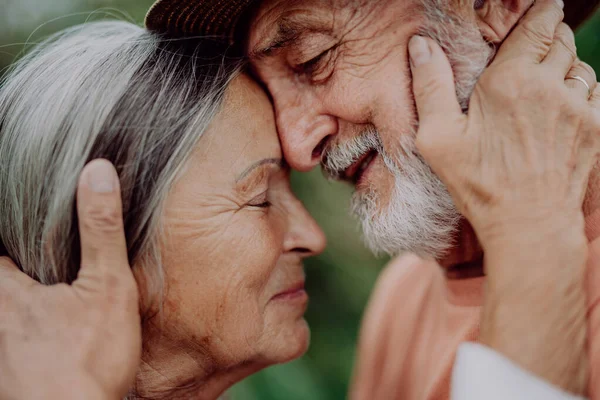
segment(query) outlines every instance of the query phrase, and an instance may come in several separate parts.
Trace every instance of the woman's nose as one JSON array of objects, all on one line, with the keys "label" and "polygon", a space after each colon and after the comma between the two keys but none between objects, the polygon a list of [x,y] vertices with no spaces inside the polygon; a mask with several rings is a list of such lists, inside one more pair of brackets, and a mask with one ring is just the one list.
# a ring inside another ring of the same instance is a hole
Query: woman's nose
[{"label": "woman's nose", "polygon": [[299,200],[294,200],[297,204],[297,208],[289,220],[289,228],[284,245],[286,252],[298,252],[304,257],[309,257],[321,254],[325,250],[326,244],[326,238],[324,233],[317,223],[303,206]]}]

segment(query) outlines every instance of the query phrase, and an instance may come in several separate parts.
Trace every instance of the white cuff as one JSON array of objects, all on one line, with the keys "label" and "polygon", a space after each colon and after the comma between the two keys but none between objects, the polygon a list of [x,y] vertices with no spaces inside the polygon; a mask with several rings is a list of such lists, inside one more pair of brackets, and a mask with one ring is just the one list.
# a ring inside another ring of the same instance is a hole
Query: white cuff
[{"label": "white cuff", "polygon": [[549,400],[583,400],[583,398],[572,395],[546,382],[521,368],[505,357],[485,346],[474,343],[463,343],[459,347],[453,370],[452,381],[452,400]]}]

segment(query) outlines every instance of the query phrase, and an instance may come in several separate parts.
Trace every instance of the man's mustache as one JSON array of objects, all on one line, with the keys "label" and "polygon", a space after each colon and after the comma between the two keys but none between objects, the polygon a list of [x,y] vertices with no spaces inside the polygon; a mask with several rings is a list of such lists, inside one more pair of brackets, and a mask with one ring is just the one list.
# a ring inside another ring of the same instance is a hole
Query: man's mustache
[{"label": "man's mustache", "polygon": [[321,161],[322,169],[326,177],[333,180],[342,180],[344,177],[344,172],[366,154],[373,151],[384,154],[383,146],[379,132],[373,125],[368,125],[361,133],[349,140],[344,142],[336,142],[330,141],[324,149]]}]

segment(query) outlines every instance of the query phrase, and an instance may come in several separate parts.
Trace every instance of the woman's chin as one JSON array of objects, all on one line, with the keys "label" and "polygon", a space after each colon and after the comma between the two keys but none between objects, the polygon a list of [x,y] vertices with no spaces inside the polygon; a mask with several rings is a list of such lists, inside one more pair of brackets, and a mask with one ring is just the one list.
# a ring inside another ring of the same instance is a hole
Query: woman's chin
[{"label": "woman's chin", "polygon": [[[300,357],[304,355],[307,351],[309,347],[310,343],[310,329],[305,319],[301,319],[298,323],[298,332],[297,339],[295,345],[296,351],[290,356],[288,360],[284,361],[285,362],[291,361]],[[290,345],[290,350],[292,347]]]},{"label": "woman's chin", "polygon": [[278,364],[290,362],[304,355],[308,349],[310,342],[310,330],[308,325],[304,319],[299,319],[285,329],[281,331],[276,339],[267,344],[269,348],[265,350],[265,354],[269,354],[268,358],[272,364]]}]

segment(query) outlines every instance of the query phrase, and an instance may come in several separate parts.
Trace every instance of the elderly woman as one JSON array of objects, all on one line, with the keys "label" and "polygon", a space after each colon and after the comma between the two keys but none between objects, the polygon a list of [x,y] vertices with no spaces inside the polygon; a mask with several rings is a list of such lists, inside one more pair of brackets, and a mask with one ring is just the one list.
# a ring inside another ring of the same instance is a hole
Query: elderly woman
[{"label": "elderly woman", "polygon": [[[289,170],[282,158],[269,100],[258,86],[241,73],[235,59],[223,59],[217,45],[200,40],[168,41],[126,22],[102,22],[82,25],[63,32],[35,48],[9,74],[0,92],[0,188],[0,237],[6,252],[27,275],[44,284],[71,283],[77,278],[81,261],[79,225],[76,212],[76,196],[79,173],[89,161],[103,157],[115,165],[121,186],[128,257],[140,290],[143,346],[142,361],[129,398],[218,398],[230,385],[269,365],[290,361],[306,352],[310,334],[303,316],[307,303],[302,260],[323,250],[325,240],[322,232],[290,190]],[[93,188],[100,192],[111,190],[111,181]]]}]

